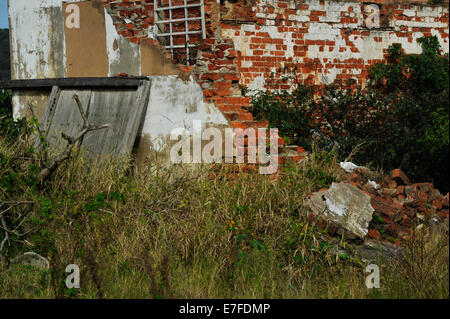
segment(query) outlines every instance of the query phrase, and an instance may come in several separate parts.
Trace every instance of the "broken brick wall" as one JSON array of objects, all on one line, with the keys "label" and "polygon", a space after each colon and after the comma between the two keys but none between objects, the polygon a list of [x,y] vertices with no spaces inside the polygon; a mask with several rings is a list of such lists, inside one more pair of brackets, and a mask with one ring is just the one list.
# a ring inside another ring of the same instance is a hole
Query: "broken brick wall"
[{"label": "broken brick wall", "polygon": [[[302,83],[316,84],[346,80],[354,77],[362,84],[367,77],[370,67],[385,58],[388,46],[394,43],[401,43],[406,53],[421,53],[420,46],[416,43],[419,37],[436,35],[445,52],[448,52],[448,4],[430,5],[413,1],[335,1],[313,0],[298,1],[290,0],[258,0],[246,16],[247,20],[233,20],[233,14],[228,15],[230,20],[222,20],[222,36],[233,40],[236,47],[241,84],[252,89],[259,89],[273,75],[280,76],[280,69],[297,69],[296,74]],[[379,13],[379,26],[372,28],[369,4],[378,3]],[[273,88],[288,89],[290,84],[286,83]],[[246,1],[251,4],[256,1]]]},{"label": "broken brick wall", "polygon": [[[293,70],[301,83],[318,84],[355,78],[363,85],[372,65],[383,60],[389,46],[394,43],[401,43],[406,53],[420,53],[421,49],[417,42],[418,37],[436,35],[444,51],[448,53],[448,1],[433,0],[434,4],[428,4],[429,0],[393,0],[389,1],[335,0],[203,0],[205,35],[189,37],[189,41],[196,46],[189,56],[174,58],[161,37],[160,24],[155,24],[155,0],[99,0],[66,2],[80,5],[83,20],[87,18],[85,12],[99,11],[96,16],[104,18],[105,22],[100,23],[98,18],[92,18],[88,24],[82,22],[80,30],[67,30],[60,13],[67,15],[61,0],[51,0],[48,4],[19,0],[10,3],[12,44],[13,78],[18,79],[75,76],[66,69],[78,70],[77,76],[111,76],[121,73],[132,75],[175,75],[187,80],[192,74],[201,87],[206,102],[213,102],[226,116],[232,126],[244,128],[250,125],[257,127],[267,126],[264,122],[256,123],[248,111],[250,99],[241,93],[241,88],[255,89],[274,88],[289,89],[291,84],[278,81],[268,83],[272,76],[277,80],[283,76],[286,70]],[[380,11],[380,25],[374,28],[368,27],[366,7],[376,2]],[[185,0],[157,0],[161,6],[176,6],[185,4]],[[198,16],[201,9],[189,7],[188,12],[189,17]],[[171,13],[173,19],[184,17],[184,8]],[[194,30],[204,29],[198,20],[189,23]],[[182,36],[173,43],[183,46],[186,39]],[[183,26],[173,25],[174,31],[182,30]],[[79,33],[83,36],[69,37],[68,33]],[[100,26],[91,33],[90,24]],[[197,3],[201,0],[186,0],[187,4]],[[92,61],[98,61],[97,68],[91,67]],[[30,29],[43,30],[39,34]],[[88,39],[94,45],[85,45]],[[106,39],[106,52],[102,49]],[[74,42],[76,46],[66,45]],[[47,30],[53,30],[47,36]],[[39,54],[30,54],[36,50]]]},{"label": "broken brick wall", "polygon": [[[206,34],[208,44],[210,39],[231,39],[236,49],[236,64],[240,78],[239,83],[257,90],[273,74],[279,73],[279,69],[297,66],[297,75],[303,82],[315,84],[356,78],[361,82],[367,78],[369,67],[384,58],[389,45],[393,43],[401,43],[407,53],[420,53],[420,48],[417,43],[417,39],[423,36],[436,35],[445,51],[448,52],[448,1],[432,5],[427,1],[385,1],[375,0],[367,2],[356,0],[341,1],[307,0],[205,0]],[[154,0],[139,1],[135,0],[106,0],[105,4],[120,34],[125,36],[133,42],[139,42],[145,38],[152,37],[154,22]],[[380,11],[379,26],[373,28],[368,25],[370,10],[366,6],[377,3]],[[184,0],[173,0],[172,5],[184,4]],[[206,61],[211,57],[206,54]],[[218,59],[223,57],[219,52]]]},{"label": "broken brick wall", "polygon": [[[448,1],[434,1],[432,5],[429,0],[401,0],[381,1],[343,0],[204,0],[206,39],[201,41],[196,51],[197,61],[192,72],[204,91],[205,100],[212,101],[233,121],[240,120],[233,126],[245,126],[241,122],[252,121],[252,115],[246,111],[250,99],[242,96],[240,88],[245,86],[252,91],[268,87],[274,89],[290,89],[289,82],[276,81],[284,75],[295,75],[301,83],[321,84],[353,78],[363,85],[368,76],[370,67],[385,58],[389,44],[401,43],[406,53],[412,54],[422,52],[416,40],[424,36],[436,35],[445,53],[449,51],[448,32]],[[104,3],[119,33],[137,44],[144,39],[164,50],[154,36],[155,28],[154,0],[108,0]],[[370,25],[372,10],[366,6],[376,4],[379,10],[379,24],[374,27]],[[172,5],[184,4],[184,0],[173,0]],[[168,0],[160,0],[161,5],[168,4]]]}]

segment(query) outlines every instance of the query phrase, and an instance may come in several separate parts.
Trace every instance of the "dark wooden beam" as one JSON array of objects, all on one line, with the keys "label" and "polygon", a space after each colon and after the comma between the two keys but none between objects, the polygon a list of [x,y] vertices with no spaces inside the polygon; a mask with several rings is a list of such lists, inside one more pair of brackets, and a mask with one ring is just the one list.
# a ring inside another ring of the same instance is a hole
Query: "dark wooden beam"
[{"label": "dark wooden beam", "polygon": [[123,87],[138,87],[141,80],[149,78],[145,77],[121,77],[107,78],[103,77],[99,78],[94,78],[64,78],[42,79],[16,80],[6,81],[0,81],[0,89],[24,90],[31,89],[49,89],[55,86],[63,88],[72,87],[107,88],[116,87],[118,88]]}]

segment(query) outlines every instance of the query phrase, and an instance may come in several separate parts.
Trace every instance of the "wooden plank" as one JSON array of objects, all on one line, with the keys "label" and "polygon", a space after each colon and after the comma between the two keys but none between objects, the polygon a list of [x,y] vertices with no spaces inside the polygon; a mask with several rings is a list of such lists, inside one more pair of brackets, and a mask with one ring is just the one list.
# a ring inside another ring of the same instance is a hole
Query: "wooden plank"
[{"label": "wooden plank", "polygon": [[93,91],[91,99],[91,104],[88,117],[91,124],[96,125],[109,124],[110,128],[100,131],[92,132],[87,135],[83,141],[83,148],[88,154],[101,155],[119,156],[131,153],[136,137],[138,129],[144,115],[144,110],[148,101],[150,86],[150,81],[142,81],[137,91],[135,90]]},{"label": "wooden plank", "polygon": [[68,89],[61,92],[61,93],[51,121],[47,130],[47,141],[52,150],[59,151],[67,145],[67,141],[62,138],[61,134],[65,133],[70,136],[74,136],[79,132],[80,132],[83,126],[83,121],[76,103],[72,96],[78,95],[84,111],[87,115],[88,113],[91,95],[91,90],[78,90]]},{"label": "wooden plank", "polygon": [[[47,139],[48,128],[49,128],[53,118],[59,98],[61,93],[61,89],[57,86],[53,86],[49,101],[42,121],[40,124],[40,128],[43,135],[43,138]],[[42,137],[38,136],[35,143],[35,148],[38,148],[41,144],[41,138]]]},{"label": "wooden plank", "polygon": [[131,153],[138,133],[139,128],[142,123],[148,102],[151,87],[149,80],[142,80],[137,89],[131,88],[101,89],[61,89],[55,86],[46,111],[42,127],[51,150],[56,153],[62,150],[68,143],[60,136],[63,132],[70,136],[74,136],[82,130],[83,121],[73,96],[78,95],[84,111],[91,125],[99,125],[110,124],[108,128],[101,130],[90,132],[86,135],[81,143],[83,150],[91,156],[101,155],[120,156]]},{"label": "wooden plank", "polygon": [[44,79],[15,80],[9,81],[0,81],[0,88],[7,89],[29,89],[50,88],[54,86],[57,86],[61,88],[75,88],[80,87],[99,88],[107,88],[126,87],[137,88],[141,80],[149,79],[145,77],[125,78],[116,77],[118,78],[107,78],[103,77],[97,78],[66,78]]},{"label": "wooden plank", "polygon": [[132,110],[133,110],[134,114],[131,114],[130,117],[136,119],[132,121],[129,121],[126,130],[125,129],[126,134],[123,138],[123,142],[126,148],[126,152],[131,152],[134,146],[139,130],[142,125],[144,121],[150,94],[151,85],[151,81],[141,81],[137,93],[135,103]]},{"label": "wooden plank", "polygon": [[87,153],[95,155],[105,154],[106,155],[115,155],[120,152],[120,138],[124,133],[122,130],[124,122],[128,120],[126,113],[130,111],[130,107],[136,95],[136,90],[122,89],[113,91],[107,90],[97,90],[93,91],[91,99],[91,108],[88,116],[89,122],[93,125],[102,125],[107,124],[111,126],[105,130],[91,132],[86,135],[83,141],[83,148]]}]

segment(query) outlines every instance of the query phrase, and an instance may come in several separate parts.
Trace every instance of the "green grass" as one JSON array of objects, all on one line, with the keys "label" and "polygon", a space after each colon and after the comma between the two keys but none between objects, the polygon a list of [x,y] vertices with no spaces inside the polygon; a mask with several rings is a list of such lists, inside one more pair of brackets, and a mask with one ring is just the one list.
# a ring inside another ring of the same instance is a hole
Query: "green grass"
[{"label": "green grass", "polygon": [[[88,165],[80,155],[60,167],[50,181],[43,185],[34,183],[38,155],[29,154],[26,140],[12,146],[0,141],[0,153],[3,159],[0,168],[0,200],[32,201],[36,203],[30,212],[20,205],[7,212],[10,225],[27,212],[27,217],[17,230],[25,236],[11,236],[10,246],[5,249],[6,257],[0,264],[0,298],[448,298],[448,235],[421,236],[408,247],[404,258],[398,261],[378,261],[381,271],[381,288],[376,290],[365,288],[365,263],[355,258],[342,258],[332,253],[334,247],[353,245],[338,238],[332,238],[306,219],[305,196],[334,180],[339,181],[341,172],[334,156],[316,156],[304,164],[292,165],[282,171],[277,179],[257,174],[243,174],[231,179],[227,167],[187,169],[182,167],[163,168],[151,166],[129,168],[126,160],[106,162],[101,168]],[[34,251],[48,258],[52,267],[46,272],[6,262],[15,256],[26,251]],[[70,264],[78,264],[81,270],[81,290],[65,289],[65,267]],[[211,168],[215,171],[216,179],[210,179]]]}]

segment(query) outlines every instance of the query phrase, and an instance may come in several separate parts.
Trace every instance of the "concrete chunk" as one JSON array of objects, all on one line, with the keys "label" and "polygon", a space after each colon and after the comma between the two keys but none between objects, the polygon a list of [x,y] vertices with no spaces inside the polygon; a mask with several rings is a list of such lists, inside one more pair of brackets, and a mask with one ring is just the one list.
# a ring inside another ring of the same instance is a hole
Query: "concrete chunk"
[{"label": "concrete chunk", "polygon": [[323,191],[312,194],[309,200],[309,205],[316,216],[320,216],[325,220],[334,223],[343,228],[348,232],[356,237],[363,238],[367,235],[369,223],[371,221],[374,210],[371,205],[371,198],[366,194],[353,185],[348,183],[333,183],[327,191]]},{"label": "concrete chunk", "polygon": [[40,269],[45,270],[49,268],[49,261],[44,257],[43,257],[36,253],[32,252],[27,252],[15,258],[12,262],[12,263],[16,264],[20,264],[27,265]]}]

